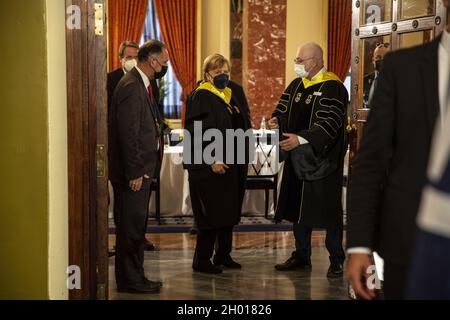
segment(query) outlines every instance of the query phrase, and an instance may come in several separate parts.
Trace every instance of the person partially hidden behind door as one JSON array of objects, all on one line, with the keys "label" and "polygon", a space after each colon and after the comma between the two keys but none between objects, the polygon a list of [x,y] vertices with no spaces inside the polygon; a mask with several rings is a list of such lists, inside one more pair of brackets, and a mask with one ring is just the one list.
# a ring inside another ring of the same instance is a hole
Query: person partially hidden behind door
[{"label": "person partially hidden behind door", "polygon": [[[120,44],[119,50],[119,56],[121,64],[121,67],[107,74],[107,80],[108,104],[108,111],[111,110],[111,105],[116,87],[125,74],[126,74],[136,67],[139,47],[139,45],[134,42],[130,41],[125,41]],[[156,79],[151,81],[153,93],[157,101],[159,101],[159,91]],[[157,250],[156,246],[150,241],[151,240],[146,239],[146,245],[145,249],[148,251],[153,251]],[[115,256],[115,249],[109,252],[109,257]],[[116,227],[116,213],[114,210],[114,220]],[[144,229],[147,230],[147,224]]]},{"label": "person partially hidden behind door", "polygon": [[155,40],[150,40],[139,49],[137,66],[125,75],[120,81],[114,94],[109,115],[109,132],[110,150],[109,157],[110,179],[113,184],[117,227],[116,232],[116,248],[115,271],[118,292],[147,293],[158,293],[163,283],[147,280],[144,271],[145,227],[147,216],[150,193],[151,179],[154,175],[159,161],[161,144],[162,124],[157,105],[152,94],[151,80],[162,78],[167,71],[169,59],[168,50],[162,42]]},{"label": "person partially hidden behind door", "polygon": [[382,68],[384,56],[390,51],[390,43],[377,43],[374,51],[372,61],[374,69],[374,72],[369,74],[364,77],[364,87],[363,102],[365,108],[372,108],[371,102],[377,85],[379,74]]}]

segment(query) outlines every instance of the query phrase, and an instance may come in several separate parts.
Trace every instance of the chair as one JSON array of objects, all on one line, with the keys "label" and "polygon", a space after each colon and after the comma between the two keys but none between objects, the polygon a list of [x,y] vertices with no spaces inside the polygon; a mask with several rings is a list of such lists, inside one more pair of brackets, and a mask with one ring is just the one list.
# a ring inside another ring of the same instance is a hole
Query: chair
[{"label": "chair", "polygon": [[248,176],[246,183],[246,190],[265,190],[265,218],[268,219],[269,202],[270,190],[273,190],[274,207],[276,208],[277,204],[278,188],[278,174],[271,176]]},{"label": "chair", "polygon": [[151,184],[150,189],[151,191],[155,191],[155,205],[156,213],[155,215],[158,225],[161,225],[160,206],[160,179],[158,176],[157,178],[153,178]]}]

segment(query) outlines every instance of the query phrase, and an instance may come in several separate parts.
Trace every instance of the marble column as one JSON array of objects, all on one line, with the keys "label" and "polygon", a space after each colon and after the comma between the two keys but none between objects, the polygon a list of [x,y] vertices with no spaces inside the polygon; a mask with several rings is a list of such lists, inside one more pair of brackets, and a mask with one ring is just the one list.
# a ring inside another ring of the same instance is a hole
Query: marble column
[{"label": "marble column", "polygon": [[231,79],[242,85],[243,79],[242,71],[243,45],[243,18],[244,0],[230,0],[230,36],[231,40],[230,47],[230,55],[232,67],[231,70]]},{"label": "marble column", "polygon": [[243,85],[246,92],[252,114],[252,119],[254,127],[259,128],[263,117],[268,120],[274,110],[279,99],[285,88],[286,38],[287,0],[244,0],[243,31]]}]

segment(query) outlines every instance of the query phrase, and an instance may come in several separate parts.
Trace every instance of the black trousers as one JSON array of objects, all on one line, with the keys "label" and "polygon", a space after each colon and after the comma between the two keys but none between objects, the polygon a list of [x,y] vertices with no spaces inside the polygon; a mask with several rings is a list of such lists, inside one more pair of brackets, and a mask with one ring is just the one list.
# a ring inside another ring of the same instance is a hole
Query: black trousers
[{"label": "black trousers", "polygon": [[[154,178],[156,179],[156,178],[160,177],[161,172],[162,160],[162,156],[160,153],[160,159],[158,159],[157,166],[156,166]],[[147,212],[146,222],[144,227],[144,231],[145,235],[147,232],[148,222],[150,211],[149,213],[149,209]],[[152,193],[152,191],[150,189],[149,199],[149,203]],[[164,140],[162,140],[162,144],[160,145],[164,146]],[[160,142],[161,144],[161,141]],[[149,204],[148,205],[149,207]]]},{"label": "black trousers", "polygon": [[128,186],[119,184],[114,184],[114,205],[116,228],[116,245],[115,266],[116,282],[118,287],[122,287],[131,286],[137,283],[142,283],[144,276],[144,271],[143,267],[144,261],[145,235],[145,229],[148,210],[148,206],[150,194],[150,189],[151,179],[144,179],[142,189],[137,192],[132,191]]},{"label": "black trousers", "polygon": [[[296,258],[306,263],[311,263],[311,237],[313,228],[306,226],[302,224],[294,224],[294,232],[296,248],[295,254]],[[342,243],[343,239],[343,228],[331,228],[326,230],[326,247],[330,255],[330,263],[343,263],[345,259],[345,254]]]},{"label": "black trousers", "polygon": [[406,298],[406,290],[409,267],[400,264],[386,263],[384,264],[384,273],[383,292],[385,300],[402,300]]},{"label": "black trousers", "polygon": [[206,229],[198,230],[197,236],[197,240],[193,264],[196,265],[209,264],[213,255],[214,251],[217,257],[223,259],[229,258],[232,249],[233,231],[233,227],[224,227],[226,228],[206,230]]}]

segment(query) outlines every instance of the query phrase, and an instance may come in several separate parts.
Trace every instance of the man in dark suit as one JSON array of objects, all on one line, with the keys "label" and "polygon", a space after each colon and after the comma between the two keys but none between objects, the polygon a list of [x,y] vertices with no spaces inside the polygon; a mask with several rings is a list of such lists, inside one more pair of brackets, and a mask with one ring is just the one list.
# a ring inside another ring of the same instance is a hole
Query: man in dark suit
[{"label": "man in dark suit", "polygon": [[160,138],[162,131],[162,118],[159,113],[158,107],[151,89],[150,81],[164,76],[167,71],[169,57],[167,49],[163,43],[155,40],[151,40],[143,45],[138,51],[138,64],[120,80],[114,94],[109,115],[109,132],[110,150],[109,157],[110,179],[113,185],[117,228],[116,233],[116,256],[115,271],[118,290],[122,292],[150,293],[159,292],[162,283],[148,280],[145,276],[143,267],[144,259],[145,235],[144,229],[147,218],[151,179],[154,175],[159,160],[161,147]]},{"label": "man in dark suit", "polygon": [[377,43],[373,55],[372,61],[374,69],[374,72],[368,74],[364,77],[363,102],[365,108],[370,108],[370,103],[373,97],[374,92],[376,88],[376,84],[378,79],[379,73],[381,70],[384,56],[390,51],[390,43]]},{"label": "man in dark suit", "polygon": [[[108,105],[108,109],[109,111],[113,98],[114,92],[118,84],[125,74],[131,71],[137,64],[138,53],[139,47],[135,42],[129,41],[125,41],[120,44],[119,50],[119,56],[121,64],[121,68],[116,69],[116,70],[109,73],[107,77]],[[159,102],[160,98],[158,86],[156,80],[151,80],[151,83],[153,94],[159,106]],[[155,245],[150,241],[146,239],[146,245],[145,249],[148,251],[152,251],[156,250]],[[114,250],[109,253],[110,257],[114,255]],[[116,217],[114,213],[114,221],[117,226]],[[144,229],[147,230],[147,224]],[[162,112],[161,107],[159,112]]]},{"label": "man in dark suit", "polygon": [[448,69],[442,69],[443,45],[440,36],[433,41],[425,45],[386,54],[372,103],[372,109],[362,137],[361,146],[353,165],[348,194],[348,223],[347,242],[349,258],[347,269],[348,279],[359,297],[365,299],[374,299],[376,295],[374,288],[367,283],[366,279],[371,280],[372,252],[377,252],[384,260],[384,295],[386,299],[404,299],[405,289],[410,261],[414,245],[414,237],[416,229],[416,217],[426,176],[430,147],[436,121],[440,112],[439,100],[441,80],[448,75]]},{"label": "man in dark suit", "polygon": [[[408,299],[433,300],[450,300],[450,138],[450,26],[448,22],[446,32],[442,35],[439,59],[440,83],[440,102],[442,114],[435,131],[429,163],[427,184],[424,189],[417,222],[419,228],[416,239],[416,245],[411,264],[409,283]],[[450,1],[446,0],[447,7]]]}]

